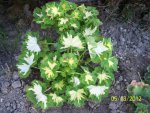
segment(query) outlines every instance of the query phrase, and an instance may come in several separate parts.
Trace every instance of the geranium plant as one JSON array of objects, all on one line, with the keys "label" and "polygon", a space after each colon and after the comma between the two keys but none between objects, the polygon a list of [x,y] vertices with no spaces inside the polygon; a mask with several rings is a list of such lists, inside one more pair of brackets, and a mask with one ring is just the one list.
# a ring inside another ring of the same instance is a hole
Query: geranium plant
[{"label": "geranium plant", "polygon": [[86,6],[82,5],[79,6],[73,3],[63,0],[60,2],[52,2],[48,3],[40,8],[36,8],[34,11],[34,21],[41,26],[42,29],[47,29],[51,28],[55,29],[58,34],[57,40],[54,40],[50,37],[41,38],[38,32],[27,32],[25,40],[23,44],[22,51],[17,65],[20,75],[20,77],[24,78],[28,77],[35,68],[39,70],[40,79],[34,81],[28,86],[26,90],[27,96],[29,100],[33,102],[36,107],[41,107],[42,109],[46,109],[50,107],[61,106],[65,102],[72,104],[78,107],[84,105],[85,101],[92,100],[96,102],[101,102],[102,98],[107,96],[111,84],[114,79],[113,73],[117,70],[118,61],[116,57],[112,56],[112,46],[111,39],[100,36],[99,26],[103,23],[97,17],[99,14],[95,7]]}]

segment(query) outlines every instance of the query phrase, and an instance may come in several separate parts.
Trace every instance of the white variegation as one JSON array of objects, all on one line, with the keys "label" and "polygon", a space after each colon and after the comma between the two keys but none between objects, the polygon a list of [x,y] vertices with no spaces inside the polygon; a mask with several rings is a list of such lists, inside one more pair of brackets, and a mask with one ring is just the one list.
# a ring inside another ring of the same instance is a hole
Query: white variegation
[{"label": "white variegation", "polygon": [[84,19],[86,19],[90,17],[91,15],[92,17],[92,14],[89,10],[89,12],[87,11],[86,10]]},{"label": "white variegation", "polygon": [[50,96],[51,96],[53,101],[57,104],[61,103],[63,100],[63,98],[59,96],[58,96],[55,94],[50,94]]},{"label": "white variegation", "polygon": [[105,80],[109,79],[111,77],[109,76],[105,73],[98,73],[98,78],[100,81],[100,83]]},{"label": "white variegation", "polygon": [[100,41],[101,42],[98,42],[96,47],[92,49],[96,52],[97,55],[99,55],[103,52],[108,50],[108,48],[102,44],[104,43]]},{"label": "white variegation", "polygon": [[85,76],[85,80],[87,83],[88,85],[89,83],[89,81],[94,81],[92,77],[91,73],[87,73]]},{"label": "white variegation", "polygon": [[23,73],[21,74],[25,76],[28,72],[30,70],[30,66],[34,63],[34,55],[33,53],[30,57],[29,55],[28,52],[24,58],[24,62],[25,61],[27,62],[19,65],[17,65],[17,66],[20,71],[20,73]]},{"label": "white variegation", "polygon": [[101,96],[99,95],[104,95],[105,94],[105,90],[107,90],[109,88],[105,86],[97,86],[91,85],[89,86],[88,87],[89,91],[91,95],[95,95],[97,97]]},{"label": "white variegation", "polygon": [[97,28],[96,26],[94,29],[90,28],[86,28],[84,32],[83,33],[84,37],[87,37],[92,35],[96,32]]},{"label": "white variegation", "polygon": [[88,85],[90,81],[94,81],[91,73],[86,69],[84,69],[85,75],[85,80]]},{"label": "white variegation", "polygon": [[51,8],[53,16],[54,15],[55,16],[60,14],[59,9],[58,8],[54,6],[54,7]]},{"label": "white variegation", "polygon": [[73,77],[71,81],[72,82],[76,85],[74,86],[78,86],[80,83],[80,81],[78,77]]},{"label": "white variegation", "polygon": [[64,18],[59,19],[60,21],[60,25],[66,24],[68,21],[67,17],[66,19]]},{"label": "white variegation", "polygon": [[40,18],[44,16],[43,15],[41,12],[40,14],[36,13],[38,17],[39,15]]},{"label": "white variegation", "polygon": [[110,59],[108,62],[110,67],[114,65],[114,64]]},{"label": "white variegation", "polygon": [[75,23],[70,25],[73,26],[71,27],[78,28],[76,24]]},{"label": "white variegation", "polygon": [[72,101],[78,101],[79,104],[79,101],[85,98],[84,95],[85,93],[83,89],[78,89],[77,91],[73,90],[69,91],[70,99]]},{"label": "white variegation", "polygon": [[33,54],[30,56],[26,55],[26,57],[24,57],[24,60],[30,65],[32,65],[34,62],[34,54]]},{"label": "white variegation", "polygon": [[37,101],[37,103],[42,102],[44,104],[44,108],[47,108],[47,96],[42,93],[42,86],[40,84],[36,83],[32,84],[34,85],[33,88],[31,88],[27,89],[33,91],[36,96],[35,97]]},{"label": "white variegation", "polygon": [[[95,48],[96,43],[94,41],[93,43],[89,41],[87,42],[89,53],[91,58],[94,58],[92,57],[96,54],[95,53],[93,50],[94,46]],[[90,36],[89,38],[91,38]]]},{"label": "white variegation", "polygon": [[20,73],[23,73],[21,74],[25,76],[29,70],[30,69],[30,65],[25,63],[24,63],[20,65],[17,65],[17,66],[20,71]]},{"label": "white variegation", "polygon": [[63,42],[61,43],[65,46],[60,48],[63,48],[61,49],[66,48],[73,47],[77,48],[82,49],[84,48],[80,39],[79,36],[77,36],[73,37],[72,35],[67,33],[67,37],[63,37]]},{"label": "white variegation", "polygon": [[28,35],[28,39],[26,43],[27,45],[27,49],[32,52],[40,52],[41,50],[37,42],[37,38],[32,36]]}]

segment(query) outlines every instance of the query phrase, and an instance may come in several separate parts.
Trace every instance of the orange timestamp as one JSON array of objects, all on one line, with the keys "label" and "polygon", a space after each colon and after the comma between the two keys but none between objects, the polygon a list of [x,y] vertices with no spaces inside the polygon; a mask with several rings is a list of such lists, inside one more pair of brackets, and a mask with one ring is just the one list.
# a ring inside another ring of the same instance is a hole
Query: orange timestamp
[{"label": "orange timestamp", "polygon": [[133,101],[142,101],[142,97],[140,96],[111,96],[111,101],[115,101],[113,102],[118,101],[126,102],[129,101],[135,102]]}]

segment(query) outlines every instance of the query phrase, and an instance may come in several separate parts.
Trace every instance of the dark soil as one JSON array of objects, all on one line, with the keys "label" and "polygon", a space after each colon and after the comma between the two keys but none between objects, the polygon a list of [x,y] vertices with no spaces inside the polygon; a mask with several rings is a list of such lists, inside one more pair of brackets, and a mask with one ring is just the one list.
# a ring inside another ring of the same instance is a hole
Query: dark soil
[{"label": "dark soil", "polygon": [[[120,97],[121,96],[127,96],[126,86],[133,80],[139,81],[142,79],[147,67],[150,63],[150,30],[148,25],[150,20],[147,17],[149,13],[144,15],[142,19],[136,18],[138,19],[125,19],[123,16],[119,17],[114,16],[113,13],[109,13],[108,9],[102,9],[101,12],[102,16],[100,17],[103,23],[104,24],[100,27],[101,31],[101,34],[107,37],[111,37],[113,42],[114,48],[113,54],[118,57],[119,61],[119,65],[118,70],[115,75],[115,80],[111,88],[109,97],[105,98],[100,104],[96,104],[91,102],[87,102],[83,108],[76,108],[72,106],[68,105],[64,105],[63,107],[57,108],[52,108],[48,110],[44,111],[37,109],[37,110],[33,108],[31,103],[27,101],[25,94],[25,82],[19,78],[16,69],[15,64],[18,57],[21,45],[22,40],[24,36],[24,33],[35,27],[31,24],[30,17],[27,17],[26,13],[25,13],[17,18],[13,18],[11,13],[7,13],[4,7],[0,5],[0,32],[4,32],[6,35],[5,39],[5,43],[3,45],[3,40],[0,40],[0,48],[1,46],[0,55],[0,66],[1,64],[0,71],[0,113],[133,113],[134,111],[132,106],[132,102],[126,101],[119,101],[115,102],[110,99],[114,96]],[[20,12],[25,12],[23,8],[19,12],[14,15],[19,15]],[[18,38],[18,42],[14,41]],[[145,20],[143,24],[144,18]],[[13,47],[12,45],[16,45]]]}]

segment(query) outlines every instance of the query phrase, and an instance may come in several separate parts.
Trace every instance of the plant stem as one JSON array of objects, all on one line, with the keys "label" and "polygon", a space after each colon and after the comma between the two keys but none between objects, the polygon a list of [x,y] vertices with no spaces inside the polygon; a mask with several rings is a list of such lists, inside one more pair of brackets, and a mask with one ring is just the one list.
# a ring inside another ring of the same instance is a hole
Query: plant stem
[{"label": "plant stem", "polygon": [[88,50],[85,50],[79,57],[79,63],[81,59],[86,52]]},{"label": "plant stem", "polygon": [[46,43],[50,45],[56,44],[54,43]]}]

